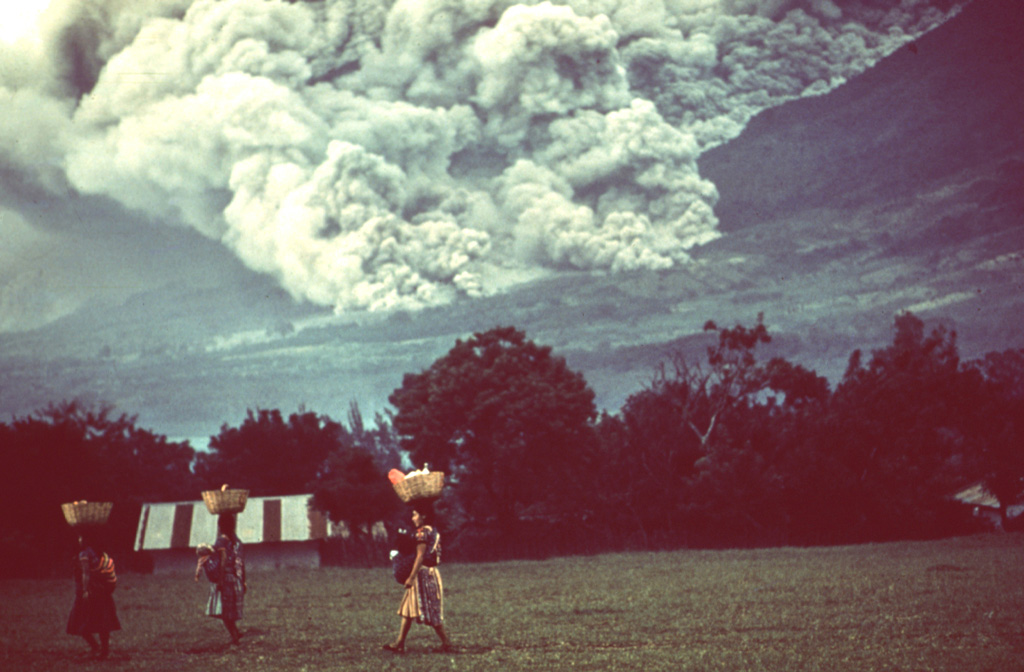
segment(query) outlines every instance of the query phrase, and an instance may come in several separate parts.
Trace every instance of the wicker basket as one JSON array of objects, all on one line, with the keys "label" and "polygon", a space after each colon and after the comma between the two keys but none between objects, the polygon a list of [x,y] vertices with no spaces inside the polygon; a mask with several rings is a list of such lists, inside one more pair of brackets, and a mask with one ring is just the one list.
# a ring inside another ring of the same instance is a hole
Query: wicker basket
[{"label": "wicker basket", "polygon": [[102,525],[107,522],[112,506],[112,502],[95,502],[78,501],[62,504],[62,510],[67,523],[73,527],[88,525]]},{"label": "wicker basket", "polygon": [[398,482],[393,484],[394,489],[401,500],[405,503],[421,499],[435,499],[440,497],[444,484],[444,472],[429,472],[408,477]]},{"label": "wicker basket", "polygon": [[216,515],[226,513],[236,514],[242,512],[245,508],[249,492],[247,489],[229,489],[225,486],[218,490],[202,491],[203,500],[210,514]]}]

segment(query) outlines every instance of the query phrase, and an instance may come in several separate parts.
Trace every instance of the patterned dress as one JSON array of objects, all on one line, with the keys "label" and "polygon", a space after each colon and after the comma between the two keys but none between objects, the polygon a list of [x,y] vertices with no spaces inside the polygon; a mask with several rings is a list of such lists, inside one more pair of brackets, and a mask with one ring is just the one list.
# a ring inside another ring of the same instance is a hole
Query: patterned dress
[{"label": "patterned dress", "polygon": [[[112,595],[113,586],[99,577],[100,557],[92,549],[87,547],[81,551],[75,559],[74,572],[76,590],[74,603],[69,617],[66,629],[67,634],[76,635],[107,633],[121,629]],[[83,571],[83,560],[87,569]],[[84,596],[88,589],[88,597]]]},{"label": "patterned dress", "polygon": [[214,545],[214,555],[219,558],[221,549],[225,551],[224,560],[220,568],[220,580],[211,587],[211,592],[207,607],[207,616],[231,621],[235,621],[243,619],[245,572],[242,542],[236,538],[232,540],[221,534]]},{"label": "patterned dress", "polygon": [[422,566],[417,573],[413,587],[406,590],[398,612],[400,616],[413,619],[418,623],[439,627],[443,621],[443,586],[440,572],[437,567],[441,560],[441,544],[440,535],[431,525],[416,529],[415,537],[417,544],[425,542],[427,550]]}]

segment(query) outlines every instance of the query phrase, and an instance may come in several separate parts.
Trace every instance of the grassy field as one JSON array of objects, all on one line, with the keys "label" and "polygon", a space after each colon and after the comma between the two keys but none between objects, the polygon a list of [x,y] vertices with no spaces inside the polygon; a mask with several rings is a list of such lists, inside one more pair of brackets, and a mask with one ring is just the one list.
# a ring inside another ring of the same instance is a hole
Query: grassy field
[{"label": "grassy field", "polygon": [[0,581],[0,669],[52,671],[92,669],[146,671],[373,670],[852,670],[929,670],[1010,672],[1024,670],[1024,536],[1018,534],[832,548],[663,552],[486,564],[446,564],[442,569],[446,587],[446,623],[458,651],[453,654],[429,653],[437,641],[431,629],[414,625],[404,657],[380,651],[380,644],[393,639],[399,620],[395,613],[402,590],[385,569],[286,570],[251,575],[241,647],[230,646],[223,625],[202,615],[208,584],[193,584],[189,566],[175,576],[122,575],[116,597],[123,630],[113,634],[109,661],[89,661],[84,642],[63,633],[73,594],[71,580]]}]

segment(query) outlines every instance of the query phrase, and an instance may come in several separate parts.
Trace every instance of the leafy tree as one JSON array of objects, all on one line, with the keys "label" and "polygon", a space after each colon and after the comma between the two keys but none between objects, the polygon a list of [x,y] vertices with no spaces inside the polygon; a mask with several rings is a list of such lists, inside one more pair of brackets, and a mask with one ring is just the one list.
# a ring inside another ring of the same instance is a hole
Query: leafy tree
[{"label": "leafy tree", "polygon": [[773,386],[784,395],[785,402],[792,405],[827,393],[827,383],[813,374],[778,358],[766,366],[759,364],[755,355],[756,346],[772,341],[759,313],[755,327],[720,328],[710,320],[704,330],[718,334],[714,343],[706,348],[706,361],[693,362],[678,350],[658,370],[649,386],[629,398],[620,413],[626,429],[628,458],[617,467],[633,496],[627,509],[634,511],[646,534],[654,534],[671,546],[690,540],[763,533],[772,522],[773,509],[765,501],[777,495],[778,485],[773,466],[774,454],[769,411],[759,407],[762,391]]},{"label": "leafy tree", "polygon": [[372,430],[366,428],[357,405],[352,403],[349,414],[349,428],[339,434],[339,445],[332,450],[318,471],[313,486],[313,506],[322,511],[326,511],[334,522],[346,521],[354,534],[366,534],[376,522],[390,519],[399,509],[399,501],[385,473],[400,462],[397,441],[388,421],[378,413],[376,417],[376,428]]},{"label": "leafy tree", "polygon": [[981,388],[973,417],[975,421],[969,430],[970,437],[976,441],[975,459],[981,477],[987,490],[998,499],[1004,529],[1010,525],[1006,508],[1019,502],[1024,496],[1024,349],[988,353],[983,359],[969,364],[968,369],[982,376]]},{"label": "leafy tree", "polygon": [[799,365],[795,365],[781,358],[773,358],[766,364],[765,371],[767,388],[782,395],[783,403],[795,407],[801,407],[810,404],[820,404],[826,402],[830,395],[830,391],[827,379]]},{"label": "leafy tree", "polygon": [[721,434],[707,456],[697,462],[698,471],[689,486],[688,518],[693,536],[703,542],[752,545],[777,542],[785,539],[787,521],[782,499],[783,479],[780,466],[777,432],[778,418],[773,416],[769,405],[749,404],[740,409],[734,409],[723,421]]},{"label": "leafy tree", "polygon": [[704,331],[718,331],[718,342],[707,349],[707,359],[711,371],[706,379],[718,397],[739,400],[761,389],[765,383],[765,374],[762,368],[757,366],[754,352],[757,345],[771,343],[771,338],[763,322],[763,313],[758,313],[756,327],[748,328],[738,324],[733,328],[720,328],[711,320],[704,325]]},{"label": "leafy tree", "polygon": [[625,444],[615,468],[621,486],[630,495],[623,506],[635,516],[637,525],[646,539],[664,542],[666,538],[678,538],[687,530],[686,515],[690,503],[689,488],[698,471],[697,463],[706,456],[705,442],[714,430],[718,415],[713,411],[705,388],[701,388],[700,375],[682,359],[676,359],[673,373],[661,368],[649,387],[630,396],[621,410]]},{"label": "leafy tree", "polygon": [[911,313],[904,313],[895,318],[893,344],[873,352],[869,364],[862,365],[859,354],[855,352],[843,380],[836,390],[823,431],[822,447],[832,450],[846,473],[841,482],[846,490],[832,489],[837,505],[837,520],[859,538],[878,539],[931,536],[942,532],[949,514],[944,503],[962,474],[962,462],[965,451],[963,421],[974,399],[964,394],[966,378],[961,373],[955,333],[938,326],[926,335],[923,322]]},{"label": "leafy tree", "polygon": [[470,520],[483,521],[491,517],[509,526],[522,517],[559,515],[578,510],[580,493],[585,487],[578,470],[593,444],[591,422],[595,417],[594,395],[581,374],[570,370],[563,358],[552,356],[550,347],[536,345],[514,327],[498,327],[457,342],[453,348],[422,373],[405,375],[402,384],[388,399],[397,408],[393,424],[414,464],[430,463],[431,468],[449,472],[460,502]]},{"label": "leafy tree", "polygon": [[216,488],[223,484],[247,488],[259,496],[300,494],[308,492],[320,468],[330,453],[340,445],[344,431],[342,425],[327,416],[301,410],[285,419],[279,410],[260,409],[254,412],[250,408],[245,419],[239,427],[222,426],[219,434],[211,438],[209,453],[201,453],[197,458],[195,471],[205,488]]},{"label": "leafy tree", "polygon": [[[0,432],[0,453],[6,468],[0,474],[0,502],[8,523],[0,537],[0,570],[4,573],[44,568],[48,559],[62,559],[70,550],[71,533],[60,510],[61,503],[78,500],[115,502],[107,530],[110,549],[124,558],[131,547],[141,502],[183,498],[194,494],[196,483],[189,467],[195,453],[187,443],[168,442],[165,437],[137,427],[135,416],[116,415],[112,406],[94,407],[74,401],[49,406],[26,417],[17,418]],[[42,561],[23,564],[25,556]]]},{"label": "leafy tree", "polygon": [[326,511],[334,522],[346,521],[354,534],[367,533],[374,523],[390,518],[398,508],[399,501],[372,453],[364,447],[346,442],[343,446],[332,452],[325,462],[313,487],[313,506],[322,511]]}]

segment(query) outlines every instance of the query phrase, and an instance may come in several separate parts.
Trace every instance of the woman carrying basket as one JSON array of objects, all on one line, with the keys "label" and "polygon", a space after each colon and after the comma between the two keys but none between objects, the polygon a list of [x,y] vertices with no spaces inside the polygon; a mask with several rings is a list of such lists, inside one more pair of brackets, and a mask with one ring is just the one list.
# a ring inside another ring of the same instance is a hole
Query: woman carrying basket
[{"label": "woman carrying basket", "polygon": [[87,642],[94,656],[101,661],[109,656],[109,632],[121,629],[112,594],[116,583],[113,562],[105,553],[97,554],[95,548],[94,530],[80,529],[78,539],[79,549],[74,566],[75,588],[75,600],[67,623],[66,632],[71,635],[80,636]]},{"label": "woman carrying basket", "polygon": [[242,635],[235,623],[243,617],[244,596],[247,590],[242,544],[236,533],[236,516],[231,513],[221,513],[218,518],[218,537],[213,547],[213,551],[219,563],[219,581],[212,587],[207,609],[207,615],[222,620],[231,637],[233,644],[238,644]]},{"label": "woman carrying basket", "polygon": [[410,574],[404,583],[405,593],[397,613],[402,619],[398,637],[394,643],[383,645],[382,649],[398,653],[404,653],[405,641],[413,622],[429,625],[434,629],[441,641],[441,646],[433,650],[437,652],[448,652],[453,649],[443,624],[443,587],[440,573],[437,567],[441,558],[441,536],[433,526],[433,508],[429,500],[413,501],[412,522],[415,528],[416,554]]}]

